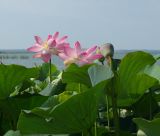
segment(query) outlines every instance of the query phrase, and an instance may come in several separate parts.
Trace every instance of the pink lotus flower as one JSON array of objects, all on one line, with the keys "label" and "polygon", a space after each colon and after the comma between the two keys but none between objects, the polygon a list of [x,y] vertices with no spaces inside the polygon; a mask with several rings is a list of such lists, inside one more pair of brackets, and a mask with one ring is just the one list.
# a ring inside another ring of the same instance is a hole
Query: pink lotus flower
[{"label": "pink lotus flower", "polygon": [[67,66],[73,63],[78,64],[76,65],[81,65],[93,63],[93,61],[102,57],[102,55],[98,54],[96,54],[96,50],[97,46],[95,46],[86,50],[82,50],[81,46],[79,42],[76,42],[74,46],[74,48],[72,48],[69,46],[64,47],[64,48],[63,52],[58,54],[59,57],[63,60],[64,60],[65,67],[66,66]]},{"label": "pink lotus flower", "polygon": [[48,36],[47,40],[43,41],[42,40],[39,36],[35,36],[36,43],[31,47],[27,49],[27,50],[31,52],[35,52],[36,54],[32,57],[37,58],[43,58],[41,59],[45,62],[49,62],[50,58],[51,60],[51,55],[58,55],[58,53],[63,51],[63,49],[65,46],[69,46],[69,44],[67,43],[65,43],[65,41],[67,38],[67,36],[61,37],[63,38],[58,39],[59,33],[60,32],[56,32],[52,37],[52,35],[48,35]]}]

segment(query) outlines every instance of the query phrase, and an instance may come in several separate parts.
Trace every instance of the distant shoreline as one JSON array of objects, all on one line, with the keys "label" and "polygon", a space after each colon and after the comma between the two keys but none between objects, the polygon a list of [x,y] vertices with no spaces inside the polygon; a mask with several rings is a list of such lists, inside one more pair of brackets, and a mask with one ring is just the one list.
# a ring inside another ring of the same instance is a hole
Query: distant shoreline
[{"label": "distant shoreline", "polygon": [[[28,53],[26,54],[30,53],[32,54],[33,53],[26,51],[28,50],[22,49],[0,49],[0,54],[13,53],[13,54],[20,53]],[[135,49],[134,50],[130,49],[121,49],[119,50],[115,50],[115,52],[122,53],[130,52],[137,51],[146,51],[147,52],[156,54],[160,54],[160,50],[151,50],[145,49],[141,50]]]}]

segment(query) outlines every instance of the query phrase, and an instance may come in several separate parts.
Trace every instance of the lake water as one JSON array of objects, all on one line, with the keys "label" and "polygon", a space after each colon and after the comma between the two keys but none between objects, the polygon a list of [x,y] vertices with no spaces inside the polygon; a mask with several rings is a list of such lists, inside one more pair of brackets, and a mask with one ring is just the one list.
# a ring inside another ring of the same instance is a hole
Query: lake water
[{"label": "lake water", "polygon": [[[0,50],[0,62],[4,64],[16,64],[23,65],[27,67],[33,67],[33,66],[42,64],[44,62],[41,59],[37,58],[32,58],[33,54],[33,53],[28,52],[24,50]],[[116,49],[114,58],[121,58],[127,54],[128,52],[132,52],[134,50],[117,50]],[[52,59],[52,63],[56,64],[56,65],[59,69],[63,69],[64,65],[63,66],[63,61],[58,58],[59,57],[54,56]],[[150,53],[154,55],[160,55],[160,50],[145,50],[145,51]]]}]

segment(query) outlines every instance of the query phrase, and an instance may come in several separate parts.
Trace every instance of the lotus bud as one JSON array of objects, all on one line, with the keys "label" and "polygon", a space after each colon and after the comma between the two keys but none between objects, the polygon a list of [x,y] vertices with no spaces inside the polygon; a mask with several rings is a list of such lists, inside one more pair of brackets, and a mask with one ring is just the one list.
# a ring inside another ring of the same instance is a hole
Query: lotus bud
[{"label": "lotus bud", "polygon": [[[103,64],[104,64],[105,58],[104,56],[101,58],[97,60],[102,63]],[[100,54],[103,55],[101,52],[100,47],[98,47],[96,51],[96,54]]]},{"label": "lotus bud", "polygon": [[114,54],[114,48],[112,44],[111,43],[107,43],[105,44],[100,47],[100,51],[101,53],[105,58],[109,56],[112,58]]}]

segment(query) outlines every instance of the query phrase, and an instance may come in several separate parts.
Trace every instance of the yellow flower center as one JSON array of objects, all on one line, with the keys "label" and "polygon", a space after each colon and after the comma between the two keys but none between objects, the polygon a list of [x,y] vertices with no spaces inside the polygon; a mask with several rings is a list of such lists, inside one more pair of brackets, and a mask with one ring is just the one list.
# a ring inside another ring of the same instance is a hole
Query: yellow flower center
[{"label": "yellow flower center", "polygon": [[48,43],[46,41],[43,45],[44,49],[47,50],[48,50]]}]

